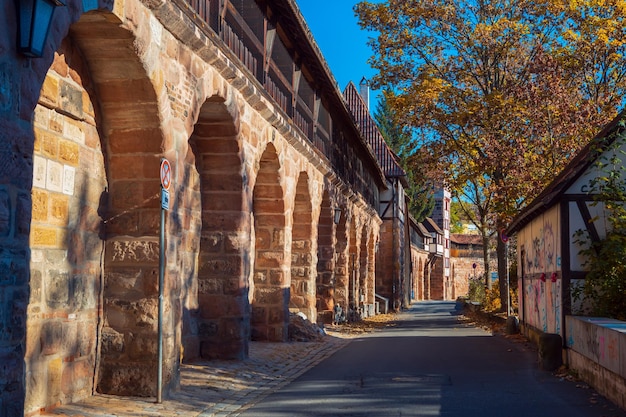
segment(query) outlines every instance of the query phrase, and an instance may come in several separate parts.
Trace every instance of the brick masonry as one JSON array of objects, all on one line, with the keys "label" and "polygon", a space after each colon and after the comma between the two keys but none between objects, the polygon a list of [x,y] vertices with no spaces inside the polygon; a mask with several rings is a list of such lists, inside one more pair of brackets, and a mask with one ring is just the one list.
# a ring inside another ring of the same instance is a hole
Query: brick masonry
[{"label": "brick masonry", "polygon": [[[0,343],[0,416],[30,414],[90,396],[95,391],[124,395],[154,396],[156,389],[155,373],[159,250],[159,158],[169,158],[174,174],[166,225],[164,312],[164,375],[166,395],[178,385],[179,362],[201,358],[247,358],[250,339],[284,341],[289,311],[300,311],[312,318],[328,316],[336,301],[343,305],[374,301],[375,246],[381,222],[374,209],[332,172],[332,168],[247,79],[245,74],[199,32],[190,33],[168,3],[130,1],[81,15],[81,2],[72,1],[56,15],[45,57],[36,61],[13,56],[11,61],[0,61],[0,143]],[[11,35],[0,37],[0,47],[8,51],[16,23],[3,15],[0,21]],[[342,219],[339,225],[332,223],[333,208],[342,207]]]}]

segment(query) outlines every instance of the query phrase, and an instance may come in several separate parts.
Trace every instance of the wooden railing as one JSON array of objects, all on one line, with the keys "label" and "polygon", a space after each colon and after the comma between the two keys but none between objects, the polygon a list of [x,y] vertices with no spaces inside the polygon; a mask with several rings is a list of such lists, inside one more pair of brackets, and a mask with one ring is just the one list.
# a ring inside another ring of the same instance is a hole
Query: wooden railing
[{"label": "wooden railing", "polygon": [[267,76],[265,86],[266,90],[278,104],[283,111],[289,114],[287,106],[290,101],[285,93],[284,94],[278,84],[274,82],[270,76]]},{"label": "wooden railing", "polygon": [[213,30],[217,32],[217,14],[218,0],[185,0],[195,12],[198,17],[212,28]]},{"label": "wooden railing", "polygon": [[310,128],[311,124],[311,120],[307,118],[304,117],[300,111],[296,110],[295,109],[293,119],[296,126],[304,133],[307,138],[307,139],[312,140]]},{"label": "wooden railing", "polygon": [[258,61],[254,55],[246,45],[243,39],[237,35],[233,29],[225,22],[223,22],[222,30],[220,34],[222,39],[229,48],[252,73],[256,77],[258,77],[258,67],[257,69]]}]

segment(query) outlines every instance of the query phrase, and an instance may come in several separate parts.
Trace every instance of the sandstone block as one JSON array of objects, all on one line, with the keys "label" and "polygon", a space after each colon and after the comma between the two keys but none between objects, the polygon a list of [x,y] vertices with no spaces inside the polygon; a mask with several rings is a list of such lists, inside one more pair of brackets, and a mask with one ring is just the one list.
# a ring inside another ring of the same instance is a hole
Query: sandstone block
[{"label": "sandstone block", "polygon": [[48,398],[59,398],[61,393],[61,388],[63,365],[62,358],[56,358],[49,361],[48,364],[47,374],[48,392],[47,391]]},{"label": "sandstone block", "polygon": [[286,282],[284,273],[282,270],[278,270],[274,269],[269,271],[270,280],[270,284],[277,286],[281,286]]},{"label": "sandstone block", "polygon": [[217,171],[221,171],[232,172],[234,171],[239,172],[241,165],[241,160],[238,155],[222,154],[217,155],[209,154],[203,154],[201,158],[201,162],[203,167],[211,167],[212,170]]},{"label": "sandstone block", "polygon": [[128,334],[126,346],[127,348],[126,352],[130,360],[141,362],[148,360],[154,360],[157,356],[158,344],[155,335],[139,333]]},{"label": "sandstone block", "polygon": [[202,209],[212,211],[240,211],[242,208],[242,200],[240,191],[226,192],[228,191],[210,191],[202,193]]},{"label": "sandstone block", "polygon": [[88,360],[80,360],[82,361],[70,362],[64,367],[61,379],[63,394],[67,395],[80,396],[80,392],[84,392],[85,396],[89,395],[90,388],[93,377],[93,363]]},{"label": "sandstone block", "polygon": [[59,84],[60,93],[59,100],[59,104],[62,110],[68,114],[70,114],[77,119],[83,119],[83,105],[82,101],[83,97],[82,90],[76,85],[63,80],[61,80]]},{"label": "sandstone block", "polygon": [[42,86],[40,95],[39,102],[53,108],[57,106],[57,100],[59,96],[59,81],[58,77],[49,74],[46,77]]},{"label": "sandstone block", "polygon": [[58,137],[48,132],[42,132],[38,136],[41,146],[41,151],[44,156],[55,159],[58,157]]},{"label": "sandstone block", "polygon": [[161,130],[158,128],[147,127],[139,129],[135,127],[127,130],[117,131],[109,138],[109,146],[112,152],[116,154],[122,154],[144,152],[156,154],[160,152],[160,140],[155,140],[155,138],[160,138],[162,134]]},{"label": "sandstone block", "polygon": [[79,166],[79,160],[80,148],[79,144],[65,139],[60,139],[58,144],[59,154],[59,160],[72,166]]},{"label": "sandstone block", "polygon": [[[63,136],[69,139],[74,143],[79,144],[85,144],[85,131],[84,122],[79,121],[77,120],[69,119],[65,121]],[[89,125],[86,129],[90,129]]]},{"label": "sandstone block", "polygon": [[[33,189],[32,194],[32,219],[35,221],[46,221],[48,216],[48,199],[49,193],[46,191],[37,189]],[[1,219],[2,213],[2,201],[0,198],[0,231],[2,227],[1,225],[2,221]],[[1,198],[1,192],[0,195]]]},{"label": "sandstone block", "polygon": [[239,254],[247,248],[250,240],[250,237],[245,233],[233,233],[225,235],[224,245],[224,249],[226,253],[235,254]]},{"label": "sandstone block", "polygon": [[[147,397],[156,395],[156,373],[154,372],[156,365],[152,363],[148,364],[140,364],[126,362],[120,363],[121,362],[104,361],[100,370],[100,378],[97,390],[101,393],[124,396],[136,396]],[[164,375],[167,371],[164,368]]]},{"label": "sandstone block", "polygon": [[228,231],[237,230],[243,223],[242,215],[238,212],[230,212],[224,213],[208,211],[203,210],[202,215],[203,231]]},{"label": "sandstone block", "polygon": [[204,275],[199,272],[198,277],[198,294],[223,294],[223,281],[209,275]]},{"label": "sandstone block", "polygon": [[[211,338],[217,336],[219,331],[219,327],[218,320],[201,320],[199,323],[199,327],[198,331],[201,339],[207,338]],[[203,354],[202,355],[203,357],[207,357]]]},{"label": "sandstone block", "polygon": [[125,344],[124,335],[110,327],[104,327],[102,334],[102,344],[101,346],[103,355],[107,355],[108,358],[114,358],[120,356],[124,352],[125,348]]},{"label": "sandstone block", "polygon": [[53,194],[49,194],[50,212],[50,223],[61,226],[65,226],[69,224],[69,198],[67,195]]},{"label": "sandstone block", "polygon": [[255,261],[255,269],[277,268],[281,267],[284,260],[284,254],[281,252],[276,252],[264,251],[262,252],[257,252],[257,257]]},{"label": "sandstone block", "polygon": [[268,250],[271,248],[272,238],[272,230],[268,229],[260,228],[256,230],[256,250],[259,251]]},{"label": "sandstone block", "polygon": [[152,240],[120,240],[111,240],[107,242],[106,254],[107,260],[113,263],[121,265],[127,264],[134,265],[142,264],[143,265],[153,265],[159,261],[159,246],[158,241]]},{"label": "sandstone block", "polygon": [[251,313],[251,324],[256,327],[257,325],[267,323],[268,315],[268,308],[263,306],[253,305]]},{"label": "sandstone block", "polygon": [[49,321],[44,323],[41,330],[40,341],[42,352],[45,355],[53,355],[61,352],[61,349],[63,345],[63,324],[59,321]]},{"label": "sandstone block", "polygon": [[280,288],[255,287],[255,295],[254,299],[256,304],[261,305],[271,305],[282,304],[284,301],[284,289]]}]

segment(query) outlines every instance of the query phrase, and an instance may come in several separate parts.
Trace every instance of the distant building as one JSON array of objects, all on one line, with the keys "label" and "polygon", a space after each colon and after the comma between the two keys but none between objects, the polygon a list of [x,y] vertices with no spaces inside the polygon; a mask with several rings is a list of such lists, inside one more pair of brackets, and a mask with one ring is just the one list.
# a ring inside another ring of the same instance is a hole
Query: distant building
[{"label": "distant building", "polygon": [[[470,280],[479,280],[481,284],[485,282],[484,274],[486,270],[484,262],[483,240],[481,235],[475,234],[451,234],[451,246],[450,250],[451,270],[451,274],[455,297],[467,295],[469,291]],[[495,271],[497,268],[497,258],[495,254],[490,251],[489,255],[489,261],[490,271]]]},{"label": "distant building", "polygon": [[431,299],[440,300],[447,300],[454,299],[453,288],[453,284],[451,280],[450,259],[450,218],[451,194],[449,190],[442,187],[435,190],[435,204],[431,218],[443,233],[442,238],[442,262],[435,265],[432,278]]}]

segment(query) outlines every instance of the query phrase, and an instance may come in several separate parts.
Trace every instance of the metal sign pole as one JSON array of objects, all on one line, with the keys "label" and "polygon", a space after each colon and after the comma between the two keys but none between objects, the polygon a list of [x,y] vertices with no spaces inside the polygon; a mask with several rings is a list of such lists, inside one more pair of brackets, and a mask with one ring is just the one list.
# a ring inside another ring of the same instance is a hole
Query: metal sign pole
[{"label": "metal sign pole", "polygon": [[157,403],[162,403],[162,384],[163,362],[163,298],[164,276],[164,254],[165,252],[164,247],[165,235],[164,231],[165,215],[165,210],[162,206],[160,216],[159,261],[159,284],[158,307],[158,351],[157,390]]},{"label": "metal sign pole", "polygon": [[171,166],[168,160],[164,158],[161,161],[160,171],[161,187],[161,201],[160,224],[159,251],[159,282],[158,289],[159,293],[158,298],[158,341],[157,346],[158,350],[157,385],[157,397],[156,402],[161,404],[162,400],[163,358],[163,319],[164,287],[165,251],[165,213],[169,208],[169,189],[171,184],[172,174]]}]

